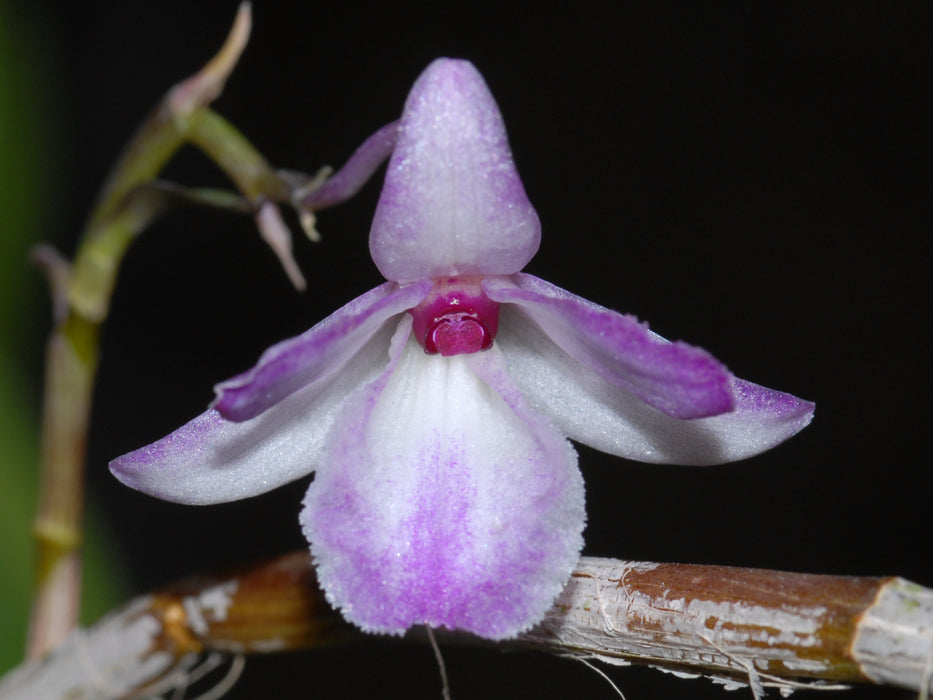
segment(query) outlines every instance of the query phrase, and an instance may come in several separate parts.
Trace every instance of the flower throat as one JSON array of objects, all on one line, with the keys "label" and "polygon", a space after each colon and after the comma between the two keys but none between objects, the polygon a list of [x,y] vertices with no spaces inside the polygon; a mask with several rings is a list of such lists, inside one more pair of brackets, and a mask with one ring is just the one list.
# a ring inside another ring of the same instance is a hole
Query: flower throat
[{"label": "flower throat", "polygon": [[483,292],[480,285],[481,277],[453,277],[435,280],[434,286],[426,299],[409,311],[413,318],[413,331],[417,340],[427,353],[448,356],[475,353],[491,347],[498,328],[499,304],[490,300]]}]

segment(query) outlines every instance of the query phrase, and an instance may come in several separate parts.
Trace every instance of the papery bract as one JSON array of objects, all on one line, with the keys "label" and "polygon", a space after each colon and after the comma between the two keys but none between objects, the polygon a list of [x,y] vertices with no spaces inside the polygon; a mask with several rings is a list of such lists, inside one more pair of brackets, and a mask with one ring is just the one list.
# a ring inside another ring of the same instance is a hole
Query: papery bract
[{"label": "papery bract", "polygon": [[812,419],[812,403],[738,379],[703,349],[665,340],[634,319],[594,304],[521,271],[537,250],[541,229],[515,169],[498,109],[479,73],[468,62],[442,59],[431,64],[414,85],[400,121],[376,132],[331,180],[304,202],[312,208],[328,207],[352,195],[385,157],[391,156],[369,239],[373,259],[388,281],[339,310],[302,335],[269,348],[253,369],[218,386],[214,407],[168,437],[114,461],[110,468],[124,483],[159,497],[185,503],[214,503],[255,495],[314,471],[300,518],[327,598],[350,620],[366,631],[400,633],[417,623],[466,630],[494,640],[513,636],[539,622],[569,577],[580,552],[585,518],[582,481],[568,437],[610,453],[642,461],[712,464],[741,459],[771,448],[804,427]]}]

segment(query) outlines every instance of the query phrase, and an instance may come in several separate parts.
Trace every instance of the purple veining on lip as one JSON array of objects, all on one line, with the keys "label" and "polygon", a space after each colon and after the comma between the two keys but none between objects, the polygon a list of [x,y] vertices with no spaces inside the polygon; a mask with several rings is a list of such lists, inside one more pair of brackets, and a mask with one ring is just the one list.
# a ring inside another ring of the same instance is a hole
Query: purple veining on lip
[{"label": "purple veining on lip", "polygon": [[[529,411],[509,378],[500,354],[493,352],[446,358],[426,356],[413,341],[403,348],[397,338],[392,354],[397,363],[350,405],[306,499],[302,519],[325,591],[350,620],[372,632],[397,632],[417,623],[464,629],[492,638],[510,636],[544,613],[577,559],[584,516],[582,486],[574,453],[564,438],[536,413]],[[419,427],[400,437],[390,424],[400,412]],[[411,380],[420,385],[411,393],[405,387]],[[447,387],[447,392],[434,392],[437,381]],[[480,405],[474,397],[487,397]]]}]

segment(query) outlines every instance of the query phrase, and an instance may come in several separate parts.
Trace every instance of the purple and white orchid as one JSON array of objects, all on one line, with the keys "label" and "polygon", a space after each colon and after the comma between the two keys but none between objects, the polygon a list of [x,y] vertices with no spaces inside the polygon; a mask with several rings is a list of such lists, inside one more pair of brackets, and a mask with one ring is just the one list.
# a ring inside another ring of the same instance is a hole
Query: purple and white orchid
[{"label": "purple and white orchid", "polygon": [[387,280],[302,334],[268,349],[254,368],[216,387],[217,399],[209,410],[165,438],[113,461],[110,469],[125,484],[158,497],[187,504],[207,504],[246,498],[315,472],[300,516],[327,599],[365,631],[399,634],[416,624],[465,630],[492,639],[509,638],[538,623],[568,580],[580,553],[585,519],[583,482],[569,438],[621,457],[650,462],[713,464],[742,459],[771,448],[809,424],[813,404],[736,378],[705,350],[661,338],[633,318],[606,309],[520,271],[538,250],[541,228],[514,166],[499,109],[479,73],[469,62],[441,58],[430,65],[413,86],[400,121],[379,130],[308,203],[319,208],[350,196],[390,152],[391,156],[369,239],[373,260]]}]

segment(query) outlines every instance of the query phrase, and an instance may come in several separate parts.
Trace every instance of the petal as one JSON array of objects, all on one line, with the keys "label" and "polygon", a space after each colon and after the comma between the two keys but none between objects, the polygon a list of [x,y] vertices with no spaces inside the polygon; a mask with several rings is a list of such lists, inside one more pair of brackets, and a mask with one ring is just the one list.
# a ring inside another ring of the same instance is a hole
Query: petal
[{"label": "petal", "polygon": [[318,383],[326,386],[343,366],[389,318],[415,306],[425,298],[431,287],[431,281],[423,281],[402,287],[392,283],[386,283],[355,299],[303,334],[274,345],[265,351],[256,365],[248,371],[215,386],[217,397],[213,405],[224,417],[237,421],[248,420],[273,406],[298,389]]},{"label": "petal", "polygon": [[529,410],[507,373],[500,353],[494,348],[486,352],[448,357],[426,355],[412,339],[403,348],[398,344],[399,363],[348,404],[306,499],[301,519],[317,565],[319,579],[331,602],[364,631],[400,634],[412,625],[423,624],[465,630],[492,639],[512,637],[540,620],[568,579],[580,552],[584,520],[583,485],[572,446],[544,418]]},{"label": "petal", "polygon": [[507,278],[492,278],[484,281],[483,288],[489,298],[500,303],[517,305],[523,313],[534,320],[552,342],[608,382],[633,394],[648,404],[673,417],[683,419],[710,416],[730,411],[734,406],[731,385],[732,375],[723,365],[706,351],[682,342],[670,342],[654,333],[631,316],[625,316],[595,304],[531,275],[520,274]]},{"label": "petal", "polygon": [[503,306],[496,343],[507,358],[510,374],[533,407],[548,415],[568,437],[605,452],[644,462],[708,465],[740,460],[767,450],[795,434],[810,422],[814,407],[812,403],[735,378],[730,380],[730,390],[735,403],[734,411],[716,416],[686,420],[675,418],[646,404],[641,398],[607,381],[601,374],[567,354],[519,307]]},{"label": "petal", "polygon": [[161,440],[118,458],[110,463],[110,469],[118,479],[130,487],[169,501],[198,505],[238,500],[265,492],[308,474],[318,465],[330,430],[347,400],[360,388],[378,379],[386,366],[390,341],[397,328],[410,329],[410,315],[404,314],[399,321],[384,321],[350,357],[342,359],[339,372],[334,371],[287,396],[253,418],[243,421],[228,420],[217,409],[211,409]]},{"label": "petal", "polygon": [[481,75],[468,61],[440,59],[432,63],[417,80],[410,93],[403,112],[397,146],[391,158],[370,234],[370,249],[376,265],[387,279],[403,282],[426,278],[466,274],[511,274],[523,268],[537,250],[540,240],[540,222],[526,195],[512,159],[501,114]]},{"label": "petal", "polygon": [[335,173],[319,188],[311,192],[302,199],[301,204],[315,211],[340,204],[356,194],[391,153],[397,141],[399,121],[395,121],[384,126],[367,138],[342,167]]},{"label": "petal", "polygon": [[291,235],[290,231],[283,220],[278,206],[274,202],[265,201],[260,206],[255,218],[261,237],[272,250],[293,286],[299,291],[304,292],[307,287],[306,281],[293,255]]}]

